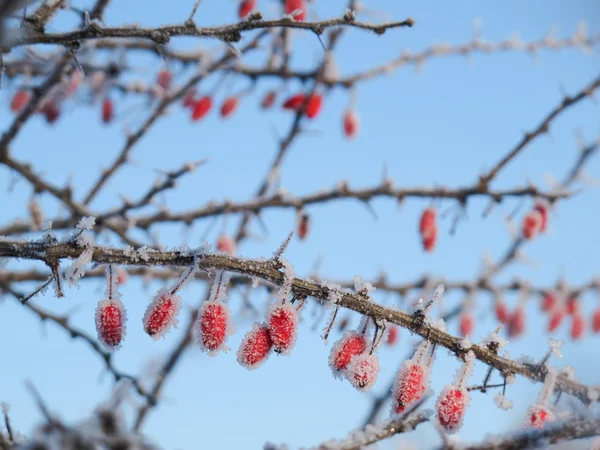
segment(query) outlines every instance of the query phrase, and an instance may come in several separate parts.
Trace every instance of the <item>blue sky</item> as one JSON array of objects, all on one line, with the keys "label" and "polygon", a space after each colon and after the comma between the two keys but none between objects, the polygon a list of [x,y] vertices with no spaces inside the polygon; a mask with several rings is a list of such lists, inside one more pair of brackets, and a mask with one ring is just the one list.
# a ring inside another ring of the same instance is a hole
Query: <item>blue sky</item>
[{"label": "blue sky", "polygon": [[[349,143],[341,134],[341,117],[349,99],[348,91],[336,89],[327,96],[322,113],[294,143],[281,169],[281,187],[298,195],[311,193],[346,179],[355,187],[379,184],[384,162],[396,186],[469,185],[519,141],[524,131],[534,128],[561,99],[563,90],[573,94],[596,77],[600,64],[597,54],[587,55],[579,50],[541,51],[535,60],[522,53],[437,58],[425,63],[418,75],[411,65],[389,75],[359,84],[356,106],[362,122],[360,137]],[[314,445],[329,438],[341,438],[360,424],[370,406],[372,395],[359,393],[348,384],[333,380],[327,362],[330,349],[312,328],[312,304],[304,314],[297,346],[289,357],[271,357],[264,366],[250,373],[235,362],[235,350],[254,319],[236,316],[237,334],[230,339],[233,351],[211,358],[191,348],[167,384],[162,403],[146,423],[144,430],[167,449],[220,449],[261,448],[266,441],[298,447]],[[355,274],[371,280],[384,270],[392,282],[404,282],[428,273],[452,280],[470,280],[479,274],[484,253],[497,260],[511,243],[504,217],[517,203],[511,200],[482,220],[485,200],[470,201],[467,216],[454,236],[448,235],[451,219],[442,220],[438,250],[428,255],[421,250],[416,231],[419,212],[429,201],[408,200],[399,208],[395,201],[380,198],[372,203],[379,221],[358,201],[339,201],[308,208],[314,222],[308,241],[293,240],[286,254],[299,276],[307,276],[322,254],[321,277],[350,281]],[[121,194],[133,198],[156,177],[155,169],[176,169],[185,161],[210,158],[210,162],[180,182],[177,190],[164,196],[165,205],[174,211],[200,206],[211,200],[244,200],[258,187],[277,149],[276,136],[284,136],[293,117],[277,109],[264,113],[257,108],[263,93],[279,84],[270,80],[259,82],[234,116],[224,123],[215,111],[200,123],[193,123],[178,104],[138,143],[132,154],[133,164],[120,172],[91,206],[100,210],[115,205]],[[352,74],[387,61],[404,51],[419,51],[437,42],[462,43],[472,38],[474,18],[483,24],[482,38],[490,42],[506,39],[517,30],[524,41],[541,38],[555,25],[558,38],[574,34],[581,19],[586,20],[590,34],[600,32],[600,7],[593,1],[424,2],[392,2],[379,0],[366,2],[370,9],[387,12],[385,19],[415,18],[416,26],[376,36],[350,29],[339,44],[336,60],[342,74]],[[11,298],[0,304],[0,358],[7,365],[1,376],[0,399],[10,404],[14,427],[26,435],[41,418],[22,382],[31,379],[53,410],[69,421],[78,420],[109,394],[112,384],[98,357],[55,326],[43,324]],[[10,148],[17,159],[32,162],[51,181],[60,185],[71,179],[81,198],[103,167],[119,152],[124,141],[123,125],[133,130],[147,109],[141,100],[127,100],[114,96],[119,122],[107,127],[100,124],[99,105],[69,105],[57,125],[50,127],[39,117],[32,118]],[[497,282],[519,277],[538,285],[551,285],[561,273],[570,283],[580,284],[599,274],[597,229],[599,196],[596,188],[583,185],[585,191],[559,206],[550,219],[550,232],[524,248],[530,263],[513,265],[498,277]],[[555,120],[550,135],[539,138],[501,173],[493,187],[511,187],[531,181],[545,187],[548,173],[560,180],[577,156],[576,129],[590,141],[600,132],[598,108],[587,99]],[[131,280],[121,289],[129,320],[127,340],[115,360],[118,367],[132,373],[154,366],[179,339],[181,328],[157,343],[144,334],[140,325],[143,310],[161,284]],[[506,394],[516,407],[507,413],[493,406],[493,395],[474,394],[459,437],[479,441],[485,434],[521,427],[522,416],[541,388],[519,378]],[[111,4],[104,18],[107,24],[139,23],[150,26],[186,20],[193,2],[127,1]],[[72,312],[72,323],[94,335],[93,312],[105,289],[101,281],[88,281],[59,300],[48,295],[34,299],[35,303],[56,312]],[[243,242],[241,256],[269,256],[296,223],[294,210],[267,210],[263,215],[268,235],[254,222],[251,230],[259,237]],[[566,339],[562,358],[553,363],[573,366],[582,383],[598,384],[598,363],[584,357],[597,350],[598,336],[571,343],[564,325],[557,335]],[[509,345],[510,355],[541,357],[546,351],[545,319],[537,313],[537,300],[528,303],[527,335]],[[11,178],[7,169],[0,169],[0,198],[4,206],[3,225],[17,215],[24,218],[31,189],[21,180],[8,192]],[[399,345],[380,352],[381,374],[373,393],[385,388],[415,339],[402,331]],[[310,33],[294,32],[294,67],[311,67],[323,57],[320,43]],[[196,17],[199,25],[215,25],[235,21],[236,2],[203,1]],[[157,231],[165,245],[198,245],[212,221],[204,219],[185,236],[181,225],[164,226]],[[438,350],[431,386],[438,394],[459,365],[445,350]],[[477,299],[475,341],[496,326],[489,313],[493,302],[481,295]],[[416,432],[384,442],[380,448],[392,448],[400,442],[438,443],[431,424],[423,424]],[[197,307],[207,288],[196,282],[184,288],[183,329],[189,309]],[[130,62],[144,67],[131,78],[151,80],[162,64],[160,58],[136,56]],[[314,19],[343,15],[344,2],[313,1]],[[12,119],[8,106],[11,89],[1,89],[0,129],[6,129]],[[215,98],[247,88],[247,79],[224,83]],[[48,217],[63,212],[54,200],[43,195],[41,201]],[[63,12],[52,27],[56,31],[70,26],[73,18]],[[274,2],[258,1],[267,17],[279,14]],[[261,289],[250,296],[255,304],[263,307],[269,299]],[[584,297],[584,311],[592,311],[599,299],[590,293]],[[215,44],[186,39],[173,43],[189,48]],[[585,171],[592,176],[600,174],[600,158],[593,159]],[[400,307],[397,297],[376,294],[376,300]],[[210,76],[199,88],[209,92],[219,80]],[[471,380],[479,383],[486,371],[479,363]],[[220,220],[207,236],[213,243],[223,224]],[[444,299],[447,308],[462,299],[454,293]],[[238,217],[229,217],[225,229],[234,231]],[[235,312],[240,300],[238,291],[230,297]],[[290,81],[286,92],[293,93],[301,86]],[[185,78],[175,63],[176,83]],[[249,56],[245,61],[260,64],[260,56]],[[8,267],[30,267],[26,261]],[[455,204],[443,202],[444,211]]]}]

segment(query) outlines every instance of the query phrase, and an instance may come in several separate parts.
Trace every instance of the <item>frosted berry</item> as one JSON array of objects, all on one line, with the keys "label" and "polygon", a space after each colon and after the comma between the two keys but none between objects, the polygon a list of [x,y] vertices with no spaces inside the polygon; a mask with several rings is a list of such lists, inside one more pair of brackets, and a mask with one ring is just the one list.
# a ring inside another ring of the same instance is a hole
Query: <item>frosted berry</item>
[{"label": "frosted berry", "polygon": [[172,326],[176,326],[177,322],[177,316],[181,307],[181,300],[179,296],[167,293],[159,293],[148,306],[145,312],[143,319],[144,331],[154,339],[158,340],[168,332]]},{"label": "frosted berry", "polygon": [[542,216],[539,212],[534,210],[527,213],[523,220],[522,231],[522,235],[524,239],[531,240],[537,235],[540,230],[542,222]]},{"label": "frosted berry", "polygon": [[388,327],[390,328],[389,329],[387,337],[386,344],[391,347],[395,345],[398,340],[399,336],[399,329],[397,326],[393,325]]},{"label": "frosted berry", "polygon": [[238,13],[239,18],[242,19],[246,17],[256,6],[256,0],[243,0],[240,4],[239,6]]},{"label": "frosted berry", "polygon": [[163,90],[168,91],[171,85],[172,80],[172,76],[171,72],[167,69],[162,69],[164,70],[159,71],[157,75],[157,82],[158,84]]},{"label": "frosted berry", "polygon": [[439,423],[450,434],[457,432],[461,428],[464,416],[469,399],[469,393],[465,388],[461,389],[451,385],[444,388],[439,397],[436,404],[436,410]]},{"label": "frosted berry", "polygon": [[219,237],[217,244],[217,249],[220,251],[228,253],[230,255],[235,255],[236,245],[234,241],[230,236],[226,235],[223,235]]},{"label": "frosted berry", "polygon": [[98,339],[105,348],[109,351],[114,351],[120,347],[126,331],[125,325],[126,319],[126,311],[121,301],[117,299],[106,299],[99,302],[96,308],[95,315],[96,330],[98,335]]},{"label": "frosted berry", "polygon": [[353,109],[349,109],[344,113],[343,120],[343,128],[345,136],[349,139],[353,139],[357,136],[360,126],[360,120],[355,110]]},{"label": "frosted berry", "polygon": [[321,94],[314,94],[309,97],[306,107],[305,113],[308,118],[312,119],[316,117],[319,113],[322,107],[323,100]]},{"label": "frosted berry", "polygon": [[193,121],[197,121],[204,117],[209,112],[212,107],[212,98],[209,96],[205,96],[196,101],[193,107],[192,118]]},{"label": "frosted berry", "polygon": [[285,14],[290,14],[297,10],[302,10],[296,15],[292,18],[296,21],[304,21],[306,16],[305,9],[304,0],[285,0]]},{"label": "frosted berry", "polygon": [[70,96],[74,95],[84,78],[80,70],[76,69],[72,71],[67,87],[67,92]]},{"label": "frosted berry", "polygon": [[562,322],[565,315],[565,312],[563,308],[558,307],[553,310],[553,311],[550,316],[550,318],[547,329],[549,333],[556,331]]},{"label": "frosted berry", "polygon": [[12,112],[16,114],[20,113],[29,102],[31,98],[31,94],[28,90],[22,89],[16,92],[11,101],[10,108]]},{"label": "frosted berry", "polygon": [[371,389],[375,383],[377,379],[379,371],[379,364],[377,355],[364,353],[353,358],[352,359],[346,370],[346,377],[355,388],[360,391],[367,391]]},{"label": "frosted berry", "polygon": [[425,208],[421,215],[419,223],[419,232],[421,236],[423,246],[425,250],[429,252],[433,250],[435,246],[437,238],[437,222],[436,224],[437,213],[435,209],[431,207],[427,207],[429,208]]},{"label": "frosted berry", "polygon": [[268,325],[273,345],[273,351],[286,355],[290,352],[296,341],[298,326],[298,313],[295,307],[290,302],[284,303],[276,303],[270,307],[268,317]]},{"label": "frosted berry", "polygon": [[599,333],[600,331],[600,308],[597,308],[594,312],[592,318],[592,329],[594,333]]},{"label": "frosted berry", "polygon": [[584,316],[579,313],[577,313],[572,316],[572,319],[570,333],[571,337],[575,340],[579,340],[583,336],[585,329],[585,321]]},{"label": "frosted berry", "polygon": [[551,418],[549,412],[546,408],[539,406],[535,406],[530,410],[529,417],[529,422],[531,426],[541,429],[546,421]]},{"label": "frosted berry", "polygon": [[220,111],[221,117],[226,118],[233,114],[237,108],[239,101],[240,100],[236,97],[228,97],[224,102],[221,107]]},{"label": "frosted berry", "polygon": [[336,378],[340,376],[340,372],[347,368],[353,357],[364,353],[367,348],[367,340],[363,334],[355,331],[347,331],[339,341],[334,344],[331,351],[329,361],[330,366]]},{"label": "frosted berry", "polygon": [[283,107],[284,109],[293,110],[298,110],[304,103],[306,98],[304,94],[300,93],[288,98],[285,102],[284,100]]},{"label": "frosted berry", "polygon": [[300,218],[298,222],[298,232],[297,232],[299,239],[304,240],[307,236],[310,230],[310,218],[308,214],[304,213],[303,213]]},{"label": "frosted berry", "polygon": [[268,109],[272,107],[275,102],[276,98],[276,94],[277,95],[275,91],[270,91],[266,93],[261,102],[261,108],[266,109]]},{"label": "frosted berry", "polygon": [[539,212],[541,217],[540,228],[540,232],[545,232],[547,228],[549,205],[547,201],[543,200],[537,200],[534,206],[534,210]]},{"label": "frosted berry", "polygon": [[566,310],[567,314],[572,315],[573,315],[579,312],[579,302],[577,298],[578,297],[571,296],[573,297],[569,297],[566,303]]},{"label": "frosted berry", "polygon": [[243,340],[238,352],[237,357],[239,364],[250,370],[253,370],[260,366],[268,357],[273,345],[269,329],[265,324],[255,324],[251,330],[246,335]]},{"label": "frosted berry", "polygon": [[42,106],[40,112],[45,116],[46,120],[50,125],[57,121],[60,115],[60,110],[55,100],[53,99],[48,99]]},{"label": "frosted berry", "polygon": [[204,301],[198,312],[196,327],[196,333],[201,349],[207,352],[211,355],[215,355],[219,350],[226,350],[225,346],[227,338],[234,332],[230,312],[226,304],[221,301]]},{"label": "frosted berry", "polygon": [[509,319],[509,315],[506,304],[501,300],[497,300],[495,303],[495,312],[497,320],[501,323],[507,323]]},{"label": "frosted berry", "polygon": [[471,313],[467,311],[462,313],[460,317],[460,332],[462,336],[469,336],[473,333],[474,321]]},{"label": "frosted berry", "polygon": [[547,292],[547,294],[546,292],[542,298],[541,305],[541,307],[542,311],[549,312],[553,310],[556,306],[557,302],[556,300],[556,296],[551,292]]},{"label": "frosted berry", "polygon": [[508,325],[508,335],[511,337],[517,337],[521,335],[525,330],[525,314],[523,309],[520,305],[514,312],[511,316]]},{"label": "frosted berry", "polygon": [[403,363],[398,373],[394,388],[394,411],[398,414],[404,412],[407,407],[418,400],[422,396],[425,391],[429,381],[428,370],[425,366],[409,359]]},{"label": "frosted berry", "polygon": [[196,102],[196,91],[194,88],[190,88],[186,93],[183,100],[183,106],[186,108],[192,108],[195,106]]},{"label": "frosted berry", "polygon": [[110,123],[112,121],[114,109],[112,100],[108,98],[103,99],[102,108],[102,121],[106,124]]}]

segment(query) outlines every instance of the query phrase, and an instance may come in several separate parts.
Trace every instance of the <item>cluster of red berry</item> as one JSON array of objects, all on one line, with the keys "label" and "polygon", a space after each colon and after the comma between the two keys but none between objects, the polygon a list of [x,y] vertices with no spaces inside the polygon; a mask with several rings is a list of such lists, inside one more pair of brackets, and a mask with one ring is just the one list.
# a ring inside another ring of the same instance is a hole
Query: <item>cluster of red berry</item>
[{"label": "cluster of red berry", "polygon": [[547,227],[549,208],[548,202],[541,200],[536,200],[533,210],[529,211],[524,217],[522,227],[522,238],[529,240],[533,240],[538,234],[546,231]]},{"label": "cluster of red berry", "polygon": [[[306,9],[304,0],[284,0],[284,8],[285,14],[289,15],[297,11],[299,12],[292,17],[296,21],[304,21],[306,17]],[[242,0],[239,5],[238,11],[238,15],[240,19],[247,17],[252,11],[256,9],[257,5],[257,0]]]}]

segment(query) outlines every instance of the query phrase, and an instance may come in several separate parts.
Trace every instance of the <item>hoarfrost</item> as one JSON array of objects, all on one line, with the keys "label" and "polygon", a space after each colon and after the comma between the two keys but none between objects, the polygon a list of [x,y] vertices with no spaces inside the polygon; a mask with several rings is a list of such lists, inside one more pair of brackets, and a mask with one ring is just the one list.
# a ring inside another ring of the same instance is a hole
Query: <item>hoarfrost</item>
[{"label": "hoarfrost", "polygon": [[494,398],[494,402],[500,409],[507,410],[511,409],[513,406],[513,402],[508,400],[505,396],[500,393],[497,393]]},{"label": "hoarfrost", "polygon": [[549,345],[551,353],[552,354],[559,358],[562,358],[562,352],[561,354],[560,349],[564,344],[564,340],[549,339]]},{"label": "hoarfrost", "polygon": [[284,277],[283,282],[280,288],[277,293],[277,297],[283,300],[289,299],[292,291],[292,283],[294,279],[294,273],[293,266],[285,259],[281,258],[280,260],[283,270]]},{"label": "hoarfrost", "polygon": [[76,227],[77,228],[83,230],[91,231],[95,225],[96,219],[95,217],[91,216],[87,217],[83,217],[79,222]]},{"label": "hoarfrost", "polygon": [[356,275],[353,279],[354,285],[354,290],[358,293],[364,294],[365,295],[369,297],[371,297],[372,292],[376,289],[372,284],[368,282],[363,280],[361,276]]},{"label": "hoarfrost", "polygon": [[353,387],[362,392],[370,390],[374,385],[377,379],[379,372],[379,364],[378,357],[374,354],[363,353],[352,358],[344,374]]}]

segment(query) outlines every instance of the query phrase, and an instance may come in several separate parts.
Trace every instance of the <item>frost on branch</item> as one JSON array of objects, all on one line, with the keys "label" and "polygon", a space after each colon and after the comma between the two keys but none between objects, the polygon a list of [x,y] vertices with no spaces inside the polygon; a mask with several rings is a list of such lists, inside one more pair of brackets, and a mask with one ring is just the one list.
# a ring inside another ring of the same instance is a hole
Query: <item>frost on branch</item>
[{"label": "frost on branch", "polygon": [[294,277],[294,270],[292,265],[285,259],[281,258],[280,260],[283,270],[284,277],[283,282],[280,288],[277,293],[277,298],[284,300],[289,299],[292,289],[292,284]]},{"label": "frost on branch", "polygon": [[76,238],[75,242],[83,249],[79,256],[64,273],[64,277],[70,286],[77,285],[79,279],[84,276],[86,267],[92,260],[94,251],[95,241],[91,234],[87,233],[84,227],[90,226],[90,220],[86,221],[83,218],[78,226],[82,226],[80,234]]}]

